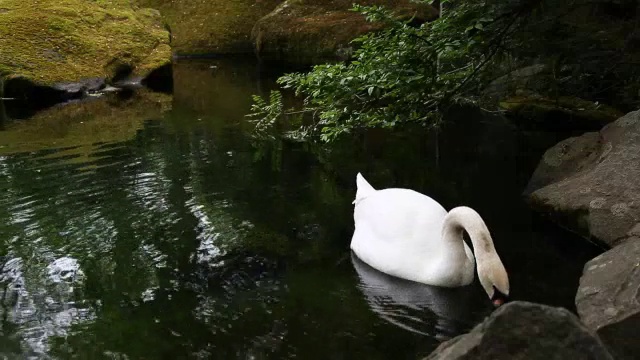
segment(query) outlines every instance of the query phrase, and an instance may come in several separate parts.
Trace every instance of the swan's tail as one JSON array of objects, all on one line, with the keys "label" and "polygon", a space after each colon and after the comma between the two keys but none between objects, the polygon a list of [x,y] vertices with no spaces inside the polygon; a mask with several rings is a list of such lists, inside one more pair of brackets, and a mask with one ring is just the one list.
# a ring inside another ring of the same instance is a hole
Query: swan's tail
[{"label": "swan's tail", "polygon": [[351,203],[356,204],[360,201],[376,191],[365,179],[360,172],[356,177],[356,182],[357,188],[355,200]]}]

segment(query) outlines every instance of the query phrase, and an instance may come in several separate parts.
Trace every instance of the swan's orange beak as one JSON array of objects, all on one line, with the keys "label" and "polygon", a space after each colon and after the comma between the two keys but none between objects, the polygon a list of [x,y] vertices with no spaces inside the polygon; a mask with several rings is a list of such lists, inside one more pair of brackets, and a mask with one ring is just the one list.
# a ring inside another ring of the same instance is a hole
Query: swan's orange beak
[{"label": "swan's orange beak", "polygon": [[506,295],[501,292],[494,286],[494,292],[492,297],[491,298],[492,304],[496,307],[498,307],[504,304],[509,301],[508,295]]},{"label": "swan's orange beak", "polygon": [[492,301],[495,307],[498,307],[504,304],[505,302],[505,300],[501,298],[499,298],[492,300]]}]

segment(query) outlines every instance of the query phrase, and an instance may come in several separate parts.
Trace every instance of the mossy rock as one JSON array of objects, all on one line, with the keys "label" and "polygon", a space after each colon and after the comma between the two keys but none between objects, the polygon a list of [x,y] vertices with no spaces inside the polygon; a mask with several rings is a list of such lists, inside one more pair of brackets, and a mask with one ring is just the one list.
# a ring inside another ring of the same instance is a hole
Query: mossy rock
[{"label": "mossy rock", "polygon": [[153,70],[171,62],[170,33],[164,28],[158,11],[131,5],[129,0],[41,0],[37,1],[3,0],[0,4],[0,73],[5,79],[24,78],[36,84],[49,86],[58,83],[73,82],[89,78],[111,78],[118,73],[133,77],[143,77]]},{"label": "mossy rock", "polygon": [[158,9],[171,30],[172,48],[177,55],[218,54],[227,54],[252,53],[253,49],[250,36],[253,26],[257,21],[276,7],[283,0],[140,0],[136,0],[140,5]]},{"label": "mossy rock", "polygon": [[268,15],[261,19],[254,28],[252,34],[257,54],[263,59],[284,61],[292,63],[312,64],[329,60],[344,59],[348,57],[353,50],[350,41],[361,35],[381,28],[382,24],[369,22],[360,14],[351,10],[354,2],[363,5],[383,5],[391,9],[401,18],[408,19],[414,17],[418,21],[429,21],[437,18],[437,10],[429,5],[421,5],[405,0],[390,1],[374,0],[287,0]]},{"label": "mossy rock", "polygon": [[555,98],[550,98],[534,94],[519,95],[508,98],[500,102],[500,107],[507,112],[508,117],[515,120],[521,127],[545,129],[552,131],[566,130],[583,131],[594,131],[624,115],[621,111],[609,106],[570,96],[562,96]]}]

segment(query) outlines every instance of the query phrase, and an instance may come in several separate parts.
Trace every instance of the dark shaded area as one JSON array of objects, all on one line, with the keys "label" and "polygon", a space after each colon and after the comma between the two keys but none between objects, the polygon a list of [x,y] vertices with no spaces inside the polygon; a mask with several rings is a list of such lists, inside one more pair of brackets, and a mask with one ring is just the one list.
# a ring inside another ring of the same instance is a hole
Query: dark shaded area
[{"label": "dark shaded area", "polygon": [[637,358],[640,346],[638,345],[637,336],[637,326],[640,322],[640,313],[635,313],[622,321],[604,327],[597,332],[604,342],[609,346],[610,352],[616,356],[615,359],[631,360]]},{"label": "dark shaded area", "polygon": [[0,131],[5,129],[5,125],[8,120],[8,115],[7,117],[6,111],[5,100],[0,99]]},{"label": "dark shaded area", "polygon": [[46,86],[37,84],[25,78],[12,78],[5,81],[4,88],[4,97],[13,99],[5,102],[6,114],[8,118],[17,119],[25,119],[31,117],[37,112],[48,108],[57,104],[84,98],[88,93],[97,92],[103,89],[106,85],[103,79],[97,78],[86,79],[78,82],[57,84],[52,86]]},{"label": "dark shaded area", "polygon": [[159,68],[154,70],[150,73],[143,79],[142,78],[141,84],[154,91],[170,94],[173,92],[173,77],[172,64],[170,63]]},{"label": "dark shaded area", "polygon": [[115,83],[122,82],[128,79],[133,72],[134,68],[129,64],[117,62],[110,64],[106,66],[111,66],[111,73],[113,74],[110,79],[109,78],[110,83]]},{"label": "dark shaded area", "polygon": [[[77,82],[64,83],[47,86],[41,85],[24,78],[12,78],[4,81],[4,93],[3,97],[12,99],[3,101],[1,124],[3,119],[26,119],[31,117],[39,111],[43,111],[55,105],[71,101],[86,99],[88,95],[98,93],[106,88],[107,84],[104,79],[98,78],[85,79]],[[127,77],[131,74],[132,68],[122,65],[112,80],[112,86],[116,87],[116,97],[122,100],[130,99],[142,85],[153,91],[169,94],[173,92],[172,66],[169,64],[153,71],[139,83],[130,82]]]},{"label": "dark shaded area", "polygon": [[9,118],[22,119],[32,116],[36,112],[48,108],[58,103],[80,98],[83,94],[79,91],[68,91],[65,89],[59,89],[52,87],[39,85],[23,78],[14,78],[5,80],[4,89],[4,96],[13,100],[5,103],[6,107],[6,112]]}]

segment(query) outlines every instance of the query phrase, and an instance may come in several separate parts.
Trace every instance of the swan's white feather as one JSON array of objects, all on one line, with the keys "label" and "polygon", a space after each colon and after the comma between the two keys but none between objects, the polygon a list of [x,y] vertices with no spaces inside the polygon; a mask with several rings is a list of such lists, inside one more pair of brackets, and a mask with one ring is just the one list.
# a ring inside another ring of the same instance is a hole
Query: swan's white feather
[{"label": "swan's white feather", "polygon": [[364,178],[359,172],[356,177],[357,190],[355,200],[351,203],[356,204],[368,196],[375,193],[376,191]]},{"label": "swan's white feather", "polygon": [[390,275],[427,284],[450,287],[467,285],[473,281],[475,261],[472,251],[466,243],[462,246],[449,243],[442,238],[442,227],[447,211],[436,201],[425,195],[410,189],[392,188],[376,190],[358,173],[354,213],[355,228],[350,247],[360,259],[374,268]]}]

